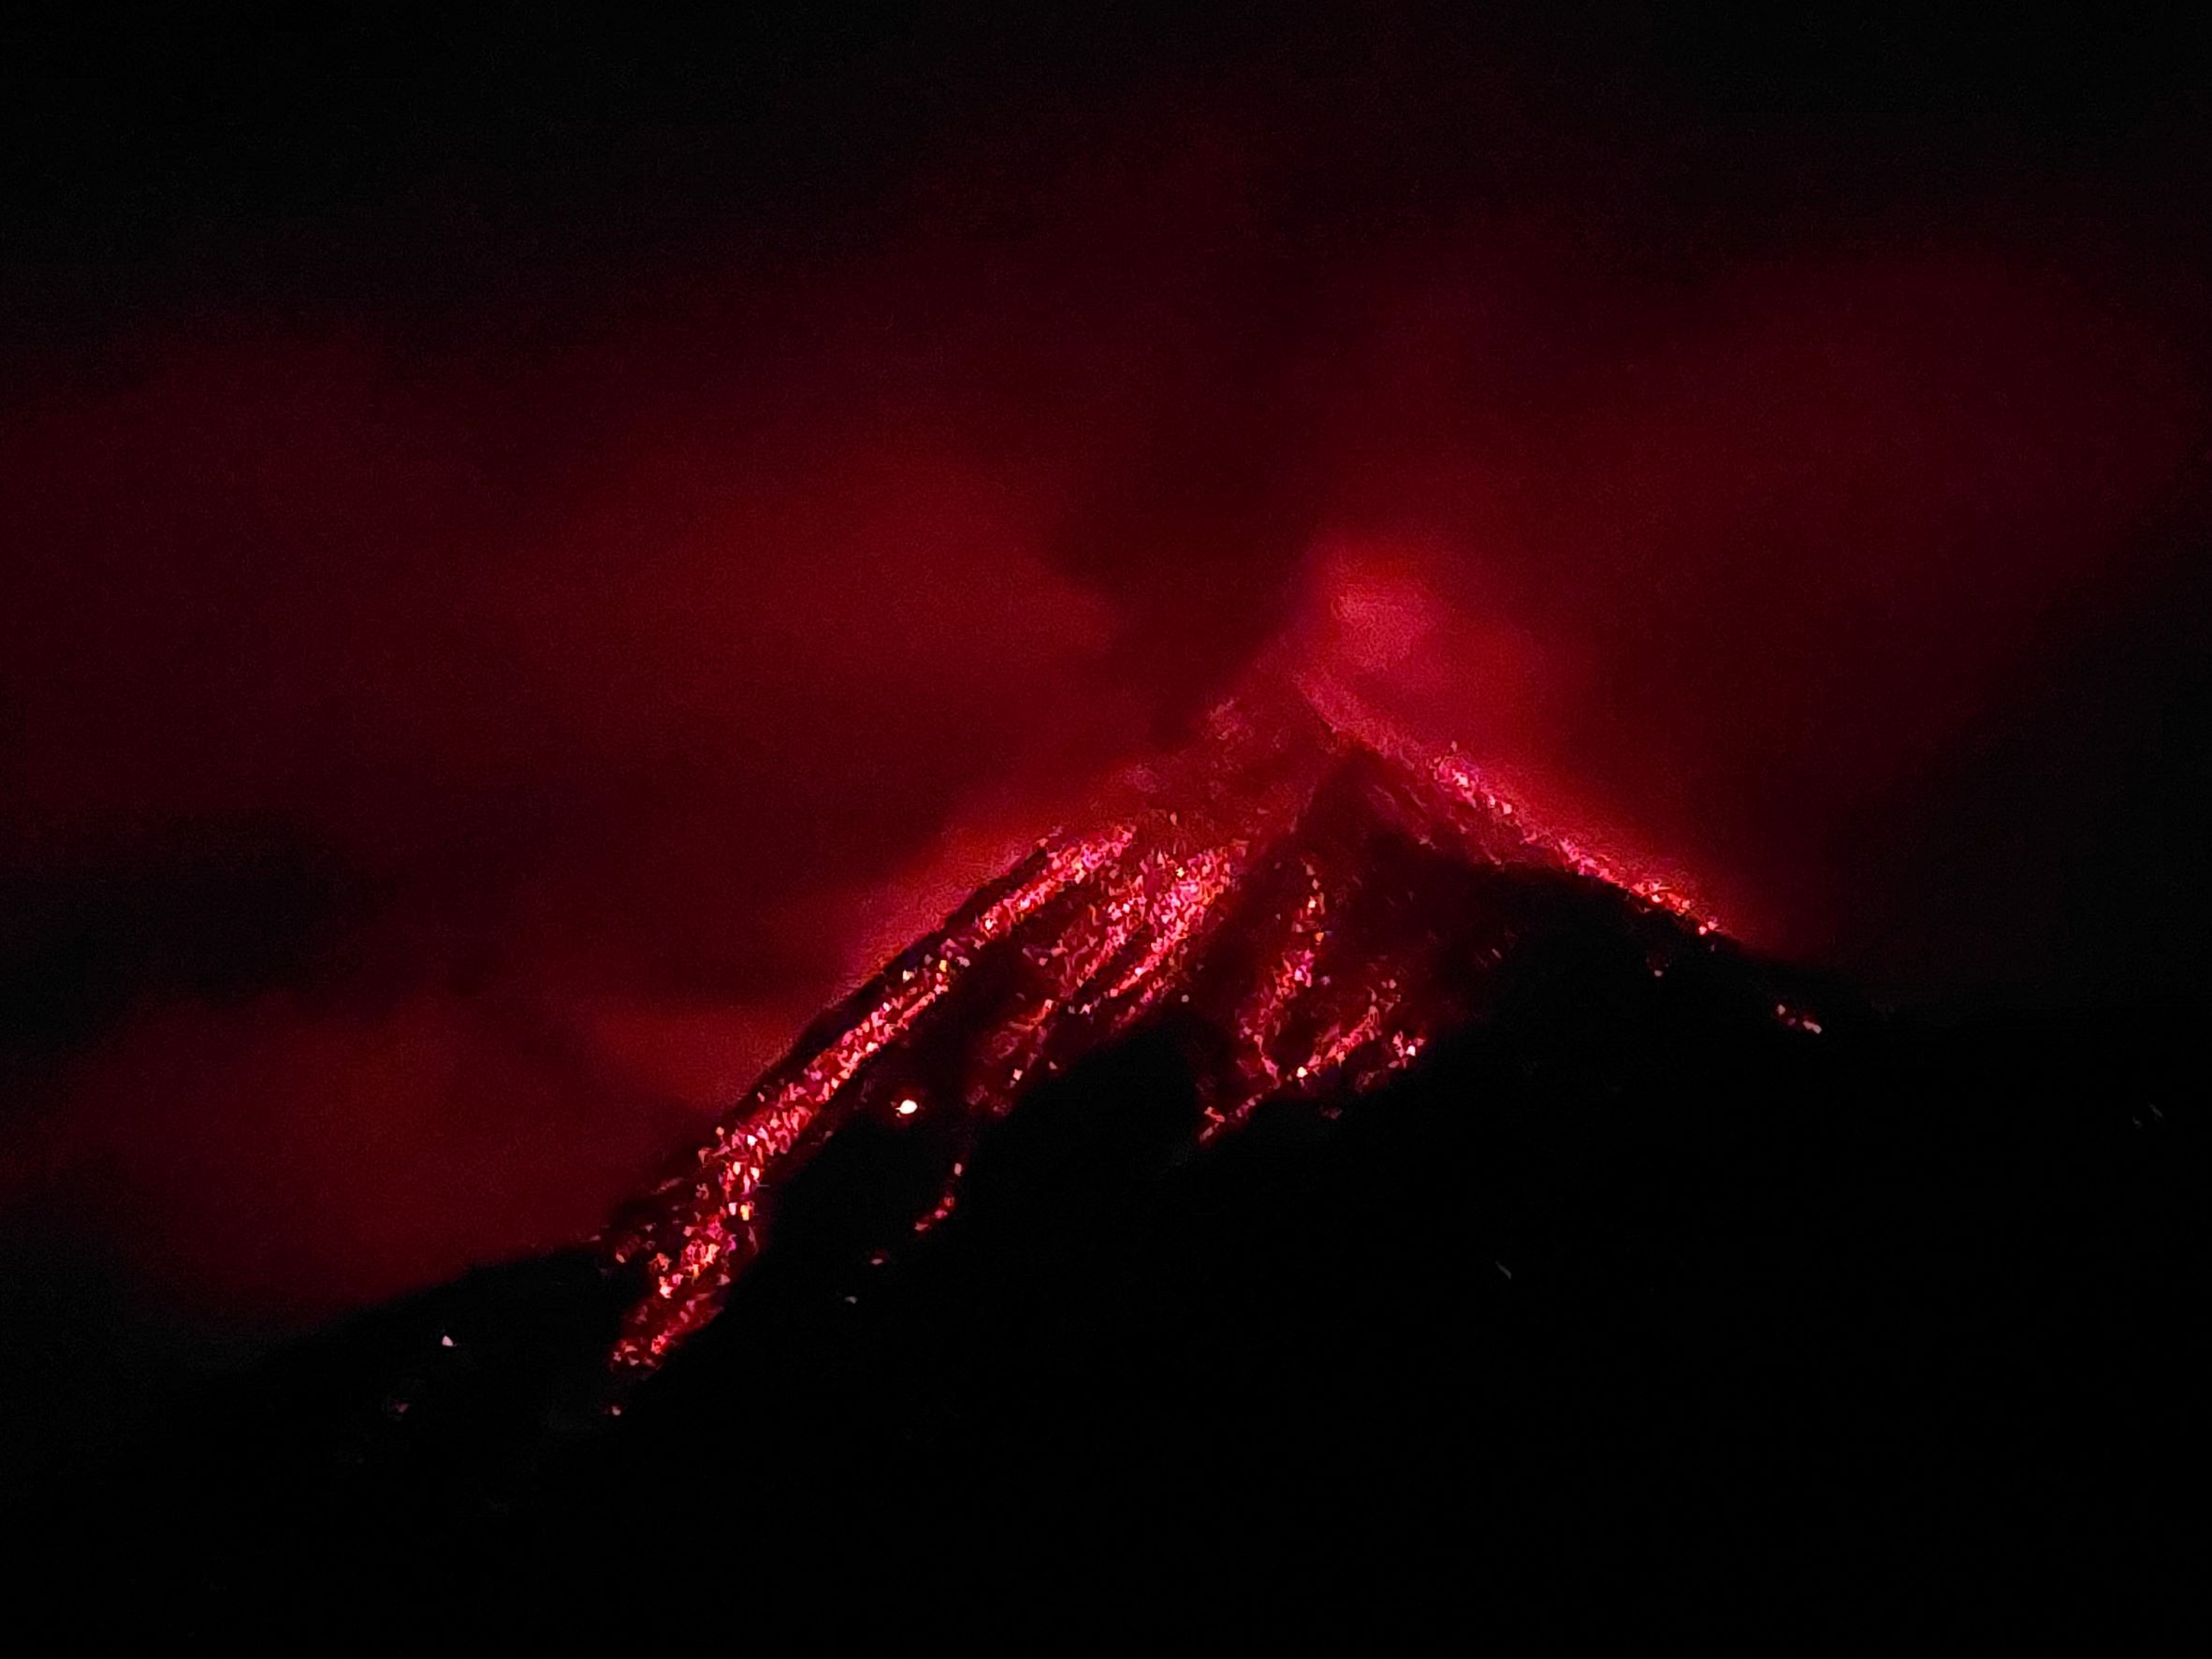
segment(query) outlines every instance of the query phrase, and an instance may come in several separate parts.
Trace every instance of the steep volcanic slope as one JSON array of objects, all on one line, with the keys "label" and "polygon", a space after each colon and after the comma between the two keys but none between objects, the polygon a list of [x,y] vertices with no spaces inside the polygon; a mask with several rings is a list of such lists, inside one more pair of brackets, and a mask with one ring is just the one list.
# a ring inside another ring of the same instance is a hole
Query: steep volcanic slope
[{"label": "steep volcanic slope", "polygon": [[1171,1023],[1202,1103],[1201,1139],[1224,1133],[1268,1098],[1357,1095],[1409,1063],[1433,1038],[1479,1015],[1489,978],[1550,896],[1565,888],[1612,898],[1658,974],[1681,952],[1702,949],[1714,926],[1662,883],[1624,877],[1572,842],[1545,835],[1459,756],[1392,754],[1336,729],[1289,692],[1217,707],[1198,742],[1144,775],[1137,808],[1101,828],[1050,838],[827,1016],[724,1117],[697,1156],[618,1222],[604,1244],[613,1264],[640,1282],[613,1356],[618,1372],[649,1370],[716,1315],[731,1285],[764,1251],[779,1191],[824,1145],[857,1120],[938,1137],[943,1150],[939,1197],[914,1221],[924,1230],[950,1214],[979,1134],[1044,1080],[1141,1026]]},{"label": "steep volcanic slope", "polygon": [[1103,829],[1052,840],[831,1014],[734,1110],[698,1157],[589,1247],[487,1270],[352,1321],[181,1402],[164,1432],[22,1508],[50,1521],[42,1590],[93,1562],[134,1589],[64,1614],[326,1640],[333,1621],[388,1623],[394,1649],[483,1616],[500,1644],[604,1622],[615,1652],[705,1639],[910,1644],[929,1628],[1030,1630],[1041,1646],[1116,1610],[1155,1634],[1199,1603],[1239,1634],[1311,1631],[1329,1597],[1370,1647],[1380,1623],[1558,1637],[1563,1618],[1610,1610],[1645,1637],[1677,1596],[1701,1632],[1764,1585],[1798,1603],[1784,1648],[1856,1608],[1883,1626],[1933,1597],[1986,1636],[1990,1608],[2154,1606],[2190,1572],[2202,1468],[2178,1453],[2201,1412],[2207,1142],[2187,1030],[2046,1021],[1943,1030],[1870,1011],[1842,987],[1752,957],[1665,893],[1599,875],[1451,757],[1385,754],[1300,711],[1234,706]]}]

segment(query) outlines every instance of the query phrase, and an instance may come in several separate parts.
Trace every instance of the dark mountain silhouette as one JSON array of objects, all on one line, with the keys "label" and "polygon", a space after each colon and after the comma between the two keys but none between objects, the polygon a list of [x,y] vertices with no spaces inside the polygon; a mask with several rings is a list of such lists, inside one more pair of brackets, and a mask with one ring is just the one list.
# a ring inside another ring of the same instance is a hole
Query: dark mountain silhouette
[{"label": "dark mountain silhouette", "polygon": [[53,1499],[51,1541],[133,1593],[76,1610],[217,1633],[357,1623],[402,1637],[484,1620],[494,1634],[604,1625],[633,1645],[915,1639],[925,1630],[1056,1646],[1091,1631],[1355,1632],[1361,1641],[1566,1639],[1598,1616],[1637,1632],[1758,1633],[1796,1649],[1855,1648],[1869,1632],[1972,1635],[2175,1615],[2204,1499],[2184,1431],[2201,1411],[2205,1141],[2182,1031],[2149,1021],[1934,1026],[1870,1009],[1844,987],[1746,953],[1681,898],[1543,830],[1456,757],[1388,752],[1289,703],[1227,706],[1194,748],[1142,775],[1108,825],[1051,840],[822,1020],[664,1182],[587,1246],[480,1274],[356,1320],[182,1405],[167,1428]]},{"label": "dark mountain silhouette", "polygon": [[[762,1253],[783,1185],[838,1137],[862,1125],[920,1138],[936,1152],[938,1194],[915,1219],[924,1230],[952,1213],[980,1134],[1089,1055],[1140,1031],[1170,1042],[1198,1099],[1197,1139],[1230,1132],[1261,1102],[1300,1099],[1337,1106],[1410,1065],[1435,1037],[1481,1023],[1502,982],[1498,969],[1577,910],[1602,911],[1654,979],[1718,948],[1714,927],[1661,885],[1623,877],[1572,842],[1541,831],[1457,755],[1393,756],[1332,726],[1288,689],[1219,706],[1190,747],[1141,775],[1128,812],[1051,838],[834,1010],[724,1117],[712,1138],[613,1229],[607,1254],[637,1282],[614,1358],[618,1372],[648,1372],[715,1316],[729,1287]],[[1758,1005],[1786,1020],[1811,1019],[1759,990]]]}]

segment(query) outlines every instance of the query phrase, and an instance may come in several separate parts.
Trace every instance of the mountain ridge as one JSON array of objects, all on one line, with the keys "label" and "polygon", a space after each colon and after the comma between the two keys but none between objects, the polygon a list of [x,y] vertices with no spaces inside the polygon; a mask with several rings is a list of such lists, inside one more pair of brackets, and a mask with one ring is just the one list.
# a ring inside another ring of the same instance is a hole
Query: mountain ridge
[{"label": "mountain ridge", "polygon": [[[49,1537],[69,1559],[127,1564],[144,1596],[77,1614],[312,1634],[340,1617],[411,1638],[456,1615],[487,1631],[906,1638],[939,1623],[1046,1639],[1093,1613],[1157,1628],[1196,1600],[1235,1630],[1471,1628],[1547,1641],[1608,1609],[1639,1629],[1748,1624],[1765,1594],[1796,1609],[1769,1631],[1791,1651],[1866,1651],[1855,1626],[1986,1631],[2066,1610],[2103,1630],[2183,1580],[2200,1466],[2179,1454],[2202,1394],[2190,1343],[2212,1260],[2202,1197],[2207,1130],[2183,1028],[2022,1026],[1947,1031],[1872,1010],[1834,981],[1759,958],[1723,934],[1473,812],[1502,855],[1473,856],[1427,774],[1346,746],[1259,737],[1228,783],[1205,765],[1157,777],[1144,835],[1048,842],[821,1023],[763,1085],[770,1099],[975,920],[1039,894],[910,1024],[862,1054],[762,1186],[757,1252],[688,1304],[704,1316],[648,1366],[607,1363],[637,1332],[651,1264],[614,1255],[623,1237],[682,1245],[693,1186],[664,1187],[633,1232],[474,1273],[349,1320],[182,1402],[167,1425],[53,1498]],[[1257,788],[1268,833],[1206,910],[1213,930],[1116,931],[1114,895],[1147,896],[1238,822]],[[1412,1063],[1295,1075],[1378,1004],[1392,1011],[1362,1042],[1432,1023]],[[982,1042],[1040,982],[1078,1003],[1003,1052]],[[1015,1110],[961,1093],[1031,1059]],[[1036,885],[1056,858],[1113,844],[1090,877]],[[1301,921],[1317,887],[1329,940]],[[1407,998],[1366,998],[1396,968]]]},{"label": "mountain ridge", "polygon": [[1050,837],[816,1023],[650,1195],[628,1206],[603,1240],[612,1269],[643,1277],[611,1359],[618,1373],[648,1373],[715,1317],[732,1284],[764,1250],[777,1189],[856,1116],[923,1126],[943,1114],[955,1119],[937,1199],[915,1220],[923,1231],[950,1215],[980,1128],[1016,1110],[1026,1089],[1155,1017],[1170,997],[1213,1030],[1187,1051],[1203,1099],[1203,1140],[1230,1131],[1265,1099],[1364,1093],[1477,1012],[1480,982],[1515,944],[1514,905],[1498,880],[1581,883],[1590,895],[1618,895],[1623,921],[1642,937],[1655,975],[1717,933],[1657,884],[1628,881],[1579,848],[1547,840],[1461,756],[1395,754],[1331,722],[1302,694],[1218,704],[1195,742],[1147,769],[1141,808],[1100,826]]}]

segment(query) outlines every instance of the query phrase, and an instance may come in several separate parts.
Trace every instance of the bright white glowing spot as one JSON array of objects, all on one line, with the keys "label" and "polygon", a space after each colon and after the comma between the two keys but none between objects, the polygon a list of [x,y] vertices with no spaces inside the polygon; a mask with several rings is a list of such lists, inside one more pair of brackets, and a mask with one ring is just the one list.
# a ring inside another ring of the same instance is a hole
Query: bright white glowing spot
[{"label": "bright white glowing spot", "polygon": [[910,1117],[920,1111],[920,1102],[916,1099],[910,1097],[901,1099],[897,1102],[895,1109],[897,1114],[902,1117]]}]

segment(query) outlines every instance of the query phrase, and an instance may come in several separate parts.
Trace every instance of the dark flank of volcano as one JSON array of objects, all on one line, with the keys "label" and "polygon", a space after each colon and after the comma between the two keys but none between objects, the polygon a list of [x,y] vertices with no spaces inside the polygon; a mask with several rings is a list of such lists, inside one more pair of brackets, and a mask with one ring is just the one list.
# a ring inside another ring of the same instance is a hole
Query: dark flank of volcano
[{"label": "dark flank of volcano", "polygon": [[1266,1100],[1306,1099],[1331,1112],[1410,1065],[1433,1039],[1479,1022],[1502,963],[1574,904],[1610,911],[1659,977],[1717,930],[1661,886],[1630,881],[1540,830],[1455,755],[1396,760],[1332,728],[1293,692],[1222,705],[1193,747],[1139,773],[1135,810],[1103,827],[1051,837],[828,1015],[723,1120],[712,1141],[614,1230],[609,1255],[618,1267],[642,1266],[647,1276],[614,1358],[619,1369],[651,1368],[713,1316],[732,1281],[762,1253],[779,1186],[851,1124],[930,1136],[944,1164],[938,1196],[915,1223],[924,1230],[951,1215],[979,1133],[1090,1055],[1135,1033],[1157,1033],[1173,1048],[1198,1095],[1200,1140],[1232,1130]]},{"label": "dark flank of volcano", "polygon": [[30,0],[0,34],[0,1388],[1,1593],[15,1652],[968,1654],[1847,1653],[2206,1652],[2212,1193],[2204,1049],[2212,969],[2212,102],[2190,7],[1346,4],[116,8]]},{"label": "dark flank of volcano", "polygon": [[2161,1607],[2184,1564],[2191,1296],[2205,1271],[2203,1116],[2178,1087],[2178,1049],[2143,1026],[1926,1029],[1743,951],[1682,896],[1546,831],[1463,762],[1352,737],[1289,696],[1224,705],[1194,744],[1130,778],[1122,812],[1048,840],[818,1022],[662,1184],[578,1249],[484,1273],[354,1321],[178,1404],[164,1431],[72,1478],[48,1537],[66,1553],[128,1563],[145,1594],[98,1613],[228,1633],[344,1616],[393,1633],[592,1625],[646,1634],[662,1610],[715,1619],[734,1643],[797,1631],[910,1637],[941,1622],[1049,1643],[1074,1605],[1135,1629],[1193,1610],[1249,1631],[1346,1617],[1359,1629],[1561,1633],[1593,1612],[1577,1587],[1604,1577],[1609,1610],[1814,1601],[1836,1613],[1800,1645],[1843,1644],[1859,1619],[1982,1606]]}]

